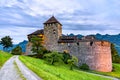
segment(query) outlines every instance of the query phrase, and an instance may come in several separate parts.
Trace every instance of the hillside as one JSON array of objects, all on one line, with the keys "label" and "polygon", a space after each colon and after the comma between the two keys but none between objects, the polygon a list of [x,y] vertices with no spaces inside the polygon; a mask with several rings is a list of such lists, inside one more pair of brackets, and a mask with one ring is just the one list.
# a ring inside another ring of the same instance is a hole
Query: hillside
[{"label": "hillside", "polygon": [[38,59],[33,58],[25,56],[20,56],[20,60],[29,68],[44,80],[112,80],[101,76],[99,76],[89,73],[76,69],[72,70],[68,69],[71,68],[67,65],[62,63],[54,65],[47,64],[44,60]]},{"label": "hillside", "polygon": [[0,68],[12,55],[11,54],[1,51],[0,52]]}]

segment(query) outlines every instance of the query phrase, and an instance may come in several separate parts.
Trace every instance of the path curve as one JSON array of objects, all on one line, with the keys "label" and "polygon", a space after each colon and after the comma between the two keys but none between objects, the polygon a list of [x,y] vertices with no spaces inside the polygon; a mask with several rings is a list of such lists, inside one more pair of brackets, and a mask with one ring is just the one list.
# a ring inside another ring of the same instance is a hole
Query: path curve
[{"label": "path curve", "polygon": [[19,71],[18,73],[14,63],[16,62],[17,65],[19,69],[23,75],[26,79],[27,80],[42,80],[42,79],[38,77],[35,73],[28,69],[18,58],[20,56],[14,56],[10,58],[3,66],[0,70],[0,80],[22,80],[24,79],[20,76]]}]

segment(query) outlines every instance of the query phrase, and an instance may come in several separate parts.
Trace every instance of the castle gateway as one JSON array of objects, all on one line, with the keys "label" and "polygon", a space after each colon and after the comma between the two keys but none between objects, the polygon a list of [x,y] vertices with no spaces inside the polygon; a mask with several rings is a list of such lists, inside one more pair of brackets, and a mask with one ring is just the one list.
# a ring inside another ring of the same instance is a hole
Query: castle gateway
[{"label": "castle gateway", "polygon": [[[111,43],[107,41],[99,40],[96,39],[92,36],[88,36],[82,37],[80,40],[78,37],[74,36],[73,37],[67,36],[63,36],[62,33],[62,25],[53,15],[51,18],[44,23],[44,29],[38,30],[28,35],[28,39],[30,40],[30,38],[32,35],[36,35],[39,36],[44,39],[43,41],[43,45],[47,50],[54,51],[62,52],[66,51],[72,55],[76,56],[78,58],[79,64],[80,65],[84,63],[87,63],[85,64],[89,65],[90,69],[93,70],[105,72],[111,72],[112,68],[111,50]],[[31,54],[31,45],[33,45],[29,42],[26,49],[26,54]]]}]

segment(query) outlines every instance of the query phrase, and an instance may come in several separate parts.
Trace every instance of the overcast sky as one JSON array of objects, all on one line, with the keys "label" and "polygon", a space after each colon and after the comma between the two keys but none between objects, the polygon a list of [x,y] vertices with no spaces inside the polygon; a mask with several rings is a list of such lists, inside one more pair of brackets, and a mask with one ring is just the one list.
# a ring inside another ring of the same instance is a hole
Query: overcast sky
[{"label": "overcast sky", "polygon": [[105,34],[116,34],[120,33],[120,0],[0,0],[0,38],[7,35],[11,36],[13,38],[13,42],[16,43],[23,41],[23,40],[27,40],[27,34],[31,33],[38,29],[42,29],[43,27],[43,23],[53,15],[63,24],[63,34],[70,34],[70,33],[87,35],[90,34],[94,34],[98,33]]}]

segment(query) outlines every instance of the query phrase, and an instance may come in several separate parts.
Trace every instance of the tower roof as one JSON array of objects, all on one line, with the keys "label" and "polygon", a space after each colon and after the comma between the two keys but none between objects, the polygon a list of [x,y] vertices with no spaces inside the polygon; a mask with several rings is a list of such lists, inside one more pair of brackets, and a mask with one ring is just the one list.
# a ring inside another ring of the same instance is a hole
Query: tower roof
[{"label": "tower roof", "polygon": [[44,24],[55,23],[60,23],[58,24],[62,25],[53,15],[51,18],[47,20]]}]

